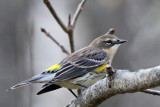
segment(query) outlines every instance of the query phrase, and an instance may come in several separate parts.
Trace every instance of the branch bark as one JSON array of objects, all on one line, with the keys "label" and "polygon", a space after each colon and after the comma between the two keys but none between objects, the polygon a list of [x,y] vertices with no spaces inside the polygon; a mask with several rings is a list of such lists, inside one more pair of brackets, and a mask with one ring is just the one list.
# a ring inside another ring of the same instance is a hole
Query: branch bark
[{"label": "branch bark", "polygon": [[[141,69],[135,72],[132,72],[128,70],[116,70],[116,72],[113,77],[113,79],[114,80],[110,81],[106,78],[103,79],[99,81],[82,92],[82,93],[78,98],[71,102],[71,104],[66,107],[95,107],[107,99],[108,99],[113,96],[118,94],[131,93],[132,93],[145,90],[146,89],[155,87],[160,85],[160,66],[156,66],[158,67],[155,67],[147,69]],[[111,87],[108,86],[108,84],[111,84]]]}]

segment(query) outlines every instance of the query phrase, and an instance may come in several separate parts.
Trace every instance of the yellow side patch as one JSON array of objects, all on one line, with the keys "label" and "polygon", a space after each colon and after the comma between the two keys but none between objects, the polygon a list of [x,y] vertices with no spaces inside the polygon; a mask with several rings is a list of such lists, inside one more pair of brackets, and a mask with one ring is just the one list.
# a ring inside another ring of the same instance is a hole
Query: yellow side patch
[{"label": "yellow side patch", "polygon": [[104,64],[100,67],[95,69],[96,72],[100,72],[104,70],[107,66],[107,63]]},{"label": "yellow side patch", "polygon": [[50,71],[57,70],[62,66],[59,64],[55,64],[55,65],[51,67],[44,71]]}]

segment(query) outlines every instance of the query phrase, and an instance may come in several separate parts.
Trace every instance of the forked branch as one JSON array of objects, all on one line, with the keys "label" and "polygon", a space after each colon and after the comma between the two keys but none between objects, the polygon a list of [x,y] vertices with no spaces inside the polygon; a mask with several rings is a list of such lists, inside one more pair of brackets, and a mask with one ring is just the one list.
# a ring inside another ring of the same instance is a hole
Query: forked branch
[{"label": "forked branch", "polygon": [[82,0],[77,9],[75,13],[72,22],[71,19],[71,15],[69,15],[68,27],[66,26],[65,25],[62,21],[58,16],[56,12],[52,6],[49,0],[43,0],[45,4],[51,13],[52,15],[63,30],[65,32],[68,34],[70,44],[71,52],[74,52],[75,48],[74,50],[74,45],[73,34],[76,23],[79,16],[81,12],[86,1],[87,0]]}]

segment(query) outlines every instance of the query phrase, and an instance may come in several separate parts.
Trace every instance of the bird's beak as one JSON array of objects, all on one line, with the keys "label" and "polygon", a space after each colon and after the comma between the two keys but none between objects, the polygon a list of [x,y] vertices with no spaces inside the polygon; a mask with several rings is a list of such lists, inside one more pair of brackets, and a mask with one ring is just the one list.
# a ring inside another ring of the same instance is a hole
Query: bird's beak
[{"label": "bird's beak", "polygon": [[127,40],[120,40],[115,43],[117,44],[121,44],[127,42]]}]

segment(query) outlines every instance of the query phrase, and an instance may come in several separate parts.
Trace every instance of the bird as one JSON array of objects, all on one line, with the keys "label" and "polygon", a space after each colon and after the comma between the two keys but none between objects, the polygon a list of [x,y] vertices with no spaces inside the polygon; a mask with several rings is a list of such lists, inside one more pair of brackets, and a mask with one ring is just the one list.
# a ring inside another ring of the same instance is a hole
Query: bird
[{"label": "bird", "polygon": [[54,65],[41,73],[29,79],[19,83],[11,87],[9,90],[15,89],[32,83],[44,83],[41,90],[36,94],[38,95],[55,90],[60,88],[63,87],[68,88],[72,93],[71,89],[76,89],[87,88],[95,83],[99,80],[105,77],[107,72],[106,68],[111,67],[113,67],[111,65],[113,58],[117,51],[120,45],[128,41],[121,39],[114,35],[115,31],[113,27],[105,34],[101,36],[100,36],[94,40],[87,46],[79,50],[72,53],[65,58],[59,63]]}]

